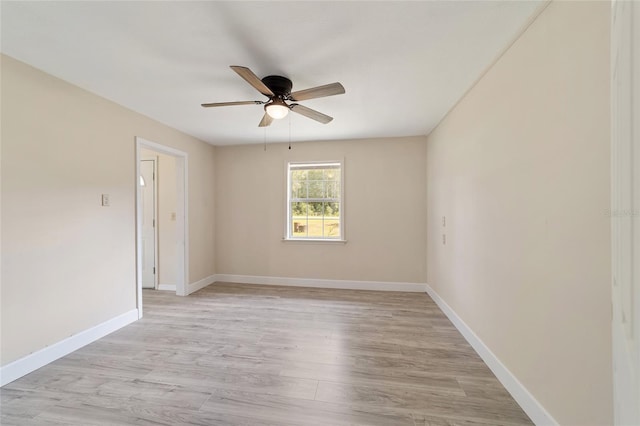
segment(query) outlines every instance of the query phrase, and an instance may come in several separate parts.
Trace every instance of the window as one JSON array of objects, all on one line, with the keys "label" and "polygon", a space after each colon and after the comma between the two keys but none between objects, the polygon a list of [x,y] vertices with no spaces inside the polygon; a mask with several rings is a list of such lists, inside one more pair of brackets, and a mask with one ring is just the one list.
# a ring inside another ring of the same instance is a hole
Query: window
[{"label": "window", "polygon": [[288,163],[287,208],[287,239],[318,240],[344,240],[343,230],[342,171],[342,161],[316,162]]}]

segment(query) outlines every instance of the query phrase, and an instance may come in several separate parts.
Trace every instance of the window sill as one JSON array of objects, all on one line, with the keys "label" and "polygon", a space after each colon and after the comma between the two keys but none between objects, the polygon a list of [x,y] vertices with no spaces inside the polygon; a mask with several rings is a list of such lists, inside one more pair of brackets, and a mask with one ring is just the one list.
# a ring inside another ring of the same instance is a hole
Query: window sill
[{"label": "window sill", "polygon": [[281,242],[292,243],[309,243],[332,244],[346,244],[348,240],[338,239],[322,239],[300,238],[283,238]]}]

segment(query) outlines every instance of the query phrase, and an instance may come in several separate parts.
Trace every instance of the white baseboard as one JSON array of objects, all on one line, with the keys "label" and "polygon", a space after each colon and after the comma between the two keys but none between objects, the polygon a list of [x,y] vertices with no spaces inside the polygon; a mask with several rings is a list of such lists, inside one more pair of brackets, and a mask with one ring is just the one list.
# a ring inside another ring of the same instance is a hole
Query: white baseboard
[{"label": "white baseboard", "polygon": [[3,386],[50,363],[125,326],[137,320],[138,320],[138,310],[134,309],[88,329],[78,333],[40,350],[10,363],[4,366],[0,367],[0,386]]},{"label": "white baseboard", "polygon": [[198,281],[189,284],[187,290],[187,295],[188,295],[201,289],[208,286],[208,285],[213,284],[216,280],[217,275],[214,274]]},{"label": "white baseboard", "polygon": [[157,290],[162,291],[171,291],[175,292],[176,290],[176,286],[174,283],[173,285],[169,284],[159,284]]},{"label": "white baseboard", "polygon": [[392,282],[366,281],[318,279],[278,277],[242,275],[218,274],[215,277],[215,282],[243,283],[252,284],[290,286],[358,290],[389,291],[410,292],[418,292],[422,293],[426,291],[426,284],[422,283]]},{"label": "white baseboard", "polygon": [[429,295],[483,360],[502,384],[536,425],[540,426],[544,425],[555,426],[559,424],[512,373],[508,369],[490,349],[438,294],[427,284],[426,291]]}]

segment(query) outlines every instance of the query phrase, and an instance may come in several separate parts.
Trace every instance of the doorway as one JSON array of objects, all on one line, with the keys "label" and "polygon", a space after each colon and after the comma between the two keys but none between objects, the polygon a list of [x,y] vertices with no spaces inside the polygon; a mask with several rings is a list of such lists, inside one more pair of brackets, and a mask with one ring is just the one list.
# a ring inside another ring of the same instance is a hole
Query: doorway
[{"label": "doorway", "polygon": [[158,190],[156,177],[157,171],[157,162],[156,158],[150,158],[146,152],[143,158],[140,162],[140,176],[139,180],[141,199],[142,220],[141,221],[141,235],[142,239],[141,244],[142,268],[142,287],[145,289],[158,289],[158,236],[157,217],[158,207],[157,194]]},{"label": "doorway", "polygon": [[[137,304],[140,318],[142,316],[142,288],[176,291],[176,295],[186,295],[188,282],[188,216],[187,212],[188,188],[187,181],[188,159],[187,153],[136,136],[135,166],[136,198],[136,249],[137,253],[136,266]],[[173,196],[166,196],[167,188],[172,188]],[[163,163],[166,170],[172,171],[163,173]],[[164,264],[164,271],[160,268]]]}]

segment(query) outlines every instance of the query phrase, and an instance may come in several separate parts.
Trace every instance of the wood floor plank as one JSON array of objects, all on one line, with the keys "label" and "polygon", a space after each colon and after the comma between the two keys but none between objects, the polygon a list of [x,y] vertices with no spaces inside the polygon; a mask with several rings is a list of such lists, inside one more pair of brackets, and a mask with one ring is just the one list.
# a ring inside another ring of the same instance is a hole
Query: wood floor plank
[{"label": "wood floor plank", "polygon": [[278,424],[286,423],[292,420],[297,424],[324,426],[329,425],[360,425],[383,426],[414,426],[414,420],[410,413],[399,412],[383,407],[375,407],[367,411],[355,409],[347,405],[326,403],[321,401],[282,397],[281,396],[261,394],[253,392],[220,390],[215,392],[212,396],[203,406],[202,410],[220,413],[238,414],[255,411],[259,407],[260,417]]},{"label": "wood floor plank", "polygon": [[528,421],[520,422],[507,419],[508,420],[490,419],[492,420],[475,419],[471,420],[454,416],[443,417],[439,416],[419,414],[415,413],[414,415],[414,422],[415,426],[523,426],[531,424]]},{"label": "wood floor plank", "polygon": [[235,372],[212,371],[208,372],[201,368],[187,369],[182,366],[175,368],[168,368],[164,366],[146,375],[143,379],[159,383],[176,384],[204,391],[216,389],[254,389],[267,394],[289,396],[307,399],[313,399],[317,388],[317,380],[283,377],[273,374],[246,372],[239,371]]},{"label": "wood floor plank", "polygon": [[5,425],[301,425],[445,426],[530,425],[530,420],[427,294],[318,289],[217,283],[185,298],[166,292],[144,290],[144,318],[0,389],[0,424]]},{"label": "wood floor plank", "polygon": [[383,388],[370,386],[328,382],[320,381],[316,399],[327,402],[340,403],[350,403],[357,406],[383,406],[398,410],[404,410],[414,413],[446,417],[457,417],[473,420],[496,421],[506,420],[520,422],[525,422],[529,419],[519,406],[510,398],[498,399],[474,398],[462,396],[449,395],[440,391],[429,389],[408,389],[403,387],[387,386]]}]

